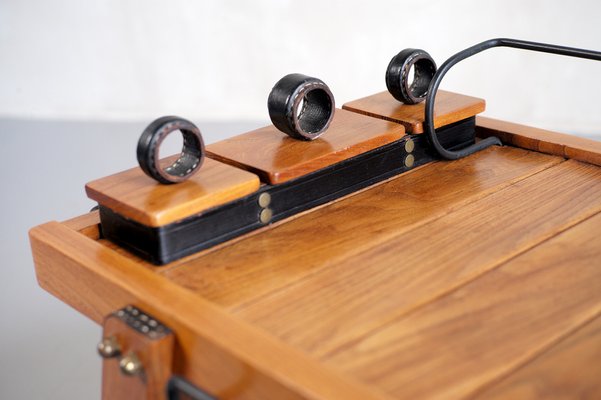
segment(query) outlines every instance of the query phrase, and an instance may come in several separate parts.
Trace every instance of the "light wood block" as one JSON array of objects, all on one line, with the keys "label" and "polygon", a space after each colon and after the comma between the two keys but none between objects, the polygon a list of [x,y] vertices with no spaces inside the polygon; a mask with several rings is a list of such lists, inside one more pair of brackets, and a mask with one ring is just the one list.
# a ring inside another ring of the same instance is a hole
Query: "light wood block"
[{"label": "light wood block", "polygon": [[[103,371],[102,400],[111,400],[141,399],[156,400],[167,400],[165,389],[167,383],[172,374],[172,365],[174,346],[174,336],[172,332],[167,331],[162,335],[153,337],[138,331],[128,325],[121,319],[114,315],[110,315],[104,322],[103,338],[112,338],[120,347],[120,353],[119,357],[103,358]],[[133,353],[141,363],[143,369],[142,373],[132,376],[125,375],[120,369],[119,365],[121,357],[131,356]]]},{"label": "light wood block", "polygon": [[269,126],[224,140],[207,146],[207,154],[213,158],[253,172],[260,176],[263,181],[272,184],[279,184],[324,168],[352,157],[401,139],[405,133],[403,127],[396,124],[365,117],[348,111],[337,109],[329,128],[321,137],[312,141],[304,141],[293,139],[278,130],[273,126]]},{"label": "light wood block", "polygon": [[[407,133],[420,134],[424,132],[423,122],[424,118],[425,102],[413,105],[406,105],[393,98],[388,91],[379,93],[343,104],[343,109],[378,118],[395,122],[403,125]],[[434,118],[434,125],[436,129],[473,116],[485,110],[485,101],[482,99],[440,90],[436,94]]]},{"label": "light wood block", "polygon": [[260,180],[256,175],[220,162],[207,158],[198,172],[189,179],[181,183],[170,185],[160,184],[144,174],[142,170],[138,167],[90,182],[85,186],[88,197],[124,216],[147,226],[156,227],[166,225],[237,199],[256,191],[260,185]]}]

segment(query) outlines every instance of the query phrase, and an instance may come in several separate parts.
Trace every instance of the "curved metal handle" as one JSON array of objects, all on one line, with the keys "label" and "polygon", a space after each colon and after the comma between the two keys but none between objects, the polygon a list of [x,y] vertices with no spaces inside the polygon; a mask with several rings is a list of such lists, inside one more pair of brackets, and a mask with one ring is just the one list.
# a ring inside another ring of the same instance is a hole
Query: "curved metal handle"
[{"label": "curved metal handle", "polygon": [[493,145],[502,145],[500,139],[496,137],[489,137],[463,149],[455,151],[445,149],[439,142],[435,132],[433,119],[434,111],[434,106],[436,93],[443,78],[452,66],[463,60],[490,48],[499,47],[509,47],[540,52],[548,53],[601,61],[601,52],[527,41],[503,38],[497,38],[488,40],[468,48],[454,55],[442,64],[432,79],[428,91],[426,98],[425,113],[425,132],[430,143],[441,157],[451,160],[462,158],[476,152],[484,149]]}]

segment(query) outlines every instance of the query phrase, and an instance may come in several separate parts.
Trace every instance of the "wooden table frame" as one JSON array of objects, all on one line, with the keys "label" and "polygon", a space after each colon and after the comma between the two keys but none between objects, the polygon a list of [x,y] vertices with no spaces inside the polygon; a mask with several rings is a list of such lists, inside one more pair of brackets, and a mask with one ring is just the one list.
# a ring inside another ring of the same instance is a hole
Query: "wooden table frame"
[{"label": "wooden table frame", "polygon": [[[360,382],[352,376],[322,363],[304,352],[293,347],[157,273],[150,267],[119,251],[98,243],[98,214],[92,213],[64,222],[50,222],[31,229],[30,236],[39,284],[46,290],[100,324],[111,312],[131,304],[155,316],[172,329],[176,335],[176,347],[174,371],[200,387],[223,398],[266,399],[385,399],[393,397],[374,386]],[[477,117],[478,136],[499,135],[505,144],[601,166],[601,143],[481,117]]]}]

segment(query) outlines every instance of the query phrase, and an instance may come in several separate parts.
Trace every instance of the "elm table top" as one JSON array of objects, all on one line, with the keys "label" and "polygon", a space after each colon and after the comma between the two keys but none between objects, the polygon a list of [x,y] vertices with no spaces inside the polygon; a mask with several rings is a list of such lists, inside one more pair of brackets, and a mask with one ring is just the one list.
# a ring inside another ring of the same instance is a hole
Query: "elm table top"
[{"label": "elm table top", "polygon": [[[492,148],[458,161],[429,164],[283,223],[162,267],[153,267],[98,236],[98,217],[94,212],[63,223],[52,222],[33,229],[31,235],[39,282],[46,289],[97,322],[112,311],[131,302],[158,315],[175,330],[186,361],[178,367],[192,381],[218,395],[238,388],[240,397],[253,396],[339,398],[506,397],[516,395],[533,398],[600,394],[601,344],[601,168],[593,164],[599,143],[560,136],[555,146],[545,145],[544,132],[481,118],[479,133],[502,132],[507,143],[524,143],[548,154],[510,146]],[[218,355],[230,374],[224,377],[211,360]],[[579,146],[592,149],[583,156]]]}]

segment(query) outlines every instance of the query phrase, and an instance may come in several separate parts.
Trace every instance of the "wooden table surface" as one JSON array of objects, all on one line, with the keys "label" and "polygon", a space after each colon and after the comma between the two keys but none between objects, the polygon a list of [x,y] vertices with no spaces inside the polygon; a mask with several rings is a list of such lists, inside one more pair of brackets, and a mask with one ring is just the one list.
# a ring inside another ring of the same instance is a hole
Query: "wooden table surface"
[{"label": "wooden table surface", "polygon": [[[62,223],[52,222],[33,229],[31,235],[39,282],[44,288],[98,322],[112,311],[131,303],[155,315],[177,332],[179,351],[174,369],[198,385],[223,398],[571,398],[601,398],[601,167],[577,159],[601,154],[592,144],[559,136],[552,146],[545,141],[545,135],[519,126],[480,119],[480,134],[503,130],[505,143],[528,142],[521,148],[509,146],[491,148],[461,160],[429,164],[302,215],[234,241],[162,267],[153,267],[98,236],[98,215],[93,213]],[[590,153],[578,152],[579,145]]]}]

